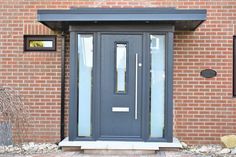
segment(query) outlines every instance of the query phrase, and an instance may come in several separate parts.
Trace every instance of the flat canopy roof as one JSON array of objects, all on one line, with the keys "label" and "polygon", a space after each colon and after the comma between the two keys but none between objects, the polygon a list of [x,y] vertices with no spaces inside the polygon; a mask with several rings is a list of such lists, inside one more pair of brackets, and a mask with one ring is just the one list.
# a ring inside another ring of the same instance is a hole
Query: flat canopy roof
[{"label": "flat canopy roof", "polygon": [[206,10],[194,9],[186,9],[164,8],[72,8],[74,9],[62,10],[38,10],[37,17],[39,22],[54,30],[60,30],[58,31],[68,30],[70,24],[71,25],[83,23],[112,23],[110,22],[123,23],[155,23],[166,24],[166,23],[175,25],[175,30],[195,30],[202,22],[206,20]]}]

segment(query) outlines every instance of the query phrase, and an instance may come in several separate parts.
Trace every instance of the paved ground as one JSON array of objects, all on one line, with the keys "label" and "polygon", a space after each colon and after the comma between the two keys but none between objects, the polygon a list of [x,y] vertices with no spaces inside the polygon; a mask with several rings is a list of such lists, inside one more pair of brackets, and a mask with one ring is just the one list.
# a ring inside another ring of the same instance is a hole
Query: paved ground
[{"label": "paved ground", "polygon": [[[174,151],[174,152],[169,151],[167,152],[160,151],[155,154],[151,155],[94,155],[82,154],[78,152],[60,152],[47,154],[43,154],[27,155],[22,155],[4,154],[0,154],[0,157],[207,157],[202,155],[201,156],[197,155],[186,154],[186,153]],[[209,157],[211,156],[206,156]]]}]

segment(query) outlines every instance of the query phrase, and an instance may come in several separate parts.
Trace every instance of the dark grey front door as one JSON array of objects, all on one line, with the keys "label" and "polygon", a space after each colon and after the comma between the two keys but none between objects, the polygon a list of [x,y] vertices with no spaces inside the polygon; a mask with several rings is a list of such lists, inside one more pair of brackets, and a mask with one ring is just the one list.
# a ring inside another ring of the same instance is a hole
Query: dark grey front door
[{"label": "dark grey front door", "polygon": [[141,86],[142,54],[142,35],[132,34],[102,34],[101,37],[101,97],[100,120],[100,138],[123,139],[137,139],[137,140],[141,138],[141,97]]}]

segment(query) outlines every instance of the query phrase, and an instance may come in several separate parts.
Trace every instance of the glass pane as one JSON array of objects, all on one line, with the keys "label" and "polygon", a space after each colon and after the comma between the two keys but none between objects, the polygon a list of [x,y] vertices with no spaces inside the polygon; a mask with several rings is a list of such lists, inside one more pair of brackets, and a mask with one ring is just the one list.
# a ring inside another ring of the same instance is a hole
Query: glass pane
[{"label": "glass pane", "polygon": [[48,48],[53,47],[53,41],[49,41],[37,40],[30,40],[30,47],[40,47],[40,48],[44,47]]},{"label": "glass pane", "polygon": [[125,44],[116,44],[116,77],[117,75],[116,84],[116,92],[121,92],[123,93],[127,90],[125,89],[126,83],[125,85],[126,79],[126,53],[127,45]]},{"label": "glass pane", "polygon": [[151,52],[151,66],[150,70],[151,84],[150,90],[151,94],[150,101],[151,108],[150,119],[151,119],[150,126],[151,127],[150,132],[150,137],[163,137],[164,123],[164,105],[165,75],[165,36],[163,35],[152,35],[150,36],[151,40],[150,48]]},{"label": "glass pane", "polygon": [[93,36],[91,35],[79,34],[78,37],[78,66],[79,64],[78,71],[78,100],[78,136],[91,136],[91,110],[92,90],[92,78],[93,58]]}]

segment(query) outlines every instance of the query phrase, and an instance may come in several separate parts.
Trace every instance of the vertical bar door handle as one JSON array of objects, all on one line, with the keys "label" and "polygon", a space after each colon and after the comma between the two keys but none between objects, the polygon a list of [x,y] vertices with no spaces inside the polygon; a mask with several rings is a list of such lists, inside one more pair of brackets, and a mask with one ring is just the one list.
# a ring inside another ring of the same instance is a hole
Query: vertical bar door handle
[{"label": "vertical bar door handle", "polygon": [[136,53],[135,58],[135,120],[137,120],[138,116],[138,100],[137,102],[138,96],[138,88],[137,90],[138,86],[138,53]]}]

